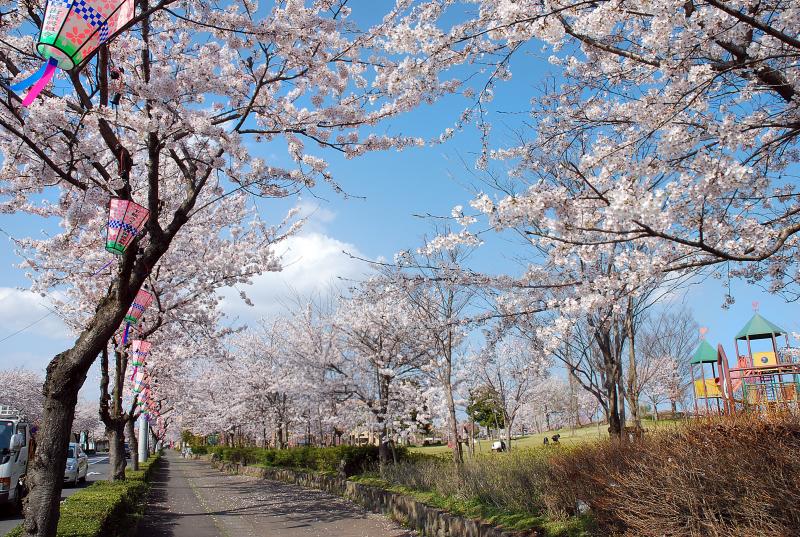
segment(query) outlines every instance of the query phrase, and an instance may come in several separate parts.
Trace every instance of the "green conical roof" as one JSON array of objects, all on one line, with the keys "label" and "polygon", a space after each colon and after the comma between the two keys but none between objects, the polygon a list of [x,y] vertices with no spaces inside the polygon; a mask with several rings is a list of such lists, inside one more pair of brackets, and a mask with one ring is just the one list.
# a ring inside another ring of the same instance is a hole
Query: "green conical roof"
[{"label": "green conical roof", "polygon": [[761,339],[770,338],[774,335],[779,335],[787,333],[783,329],[763,317],[759,314],[755,313],[745,326],[740,331],[736,336],[736,340],[752,339]]},{"label": "green conical roof", "polygon": [[702,340],[690,361],[691,364],[710,363],[717,361],[717,352],[706,340]]}]

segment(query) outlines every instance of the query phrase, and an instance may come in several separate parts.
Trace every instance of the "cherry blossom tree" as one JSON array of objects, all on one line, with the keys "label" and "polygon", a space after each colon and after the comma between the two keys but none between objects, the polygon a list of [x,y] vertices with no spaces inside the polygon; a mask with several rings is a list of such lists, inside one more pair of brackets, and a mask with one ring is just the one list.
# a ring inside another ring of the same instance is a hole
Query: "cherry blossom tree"
[{"label": "cherry blossom tree", "polygon": [[[484,134],[484,149],[477,163],[481,168],[496,160],[508,163],[513,188],[479,194],[470,205],[499,229],[519,229],[534,243],[552,246],[553,257],[575,250],[587,261],[617,242],[633,243],[637,273],[696,268],[730,261],[732,274],[769,282],[773,290],[793,292],[797,269],[798,192],[791,178],[797,161],[795,121],[799,80],[794,60],[800,46],[796,13],[790,4],[709,1],[685,3],[609,2],[481,0],[475,14],[464,15],[458,3],[439,1],[422,2],[386,40],[398,50],[414,56],[394,78],[407,88],[418,84],[435,93],[450,89],[441,73],[480,58],[485,76],[470,78],[459,89],[475,101],[457,124],[458,128],[473,120]],[[525,53],[535,46],[548,50],[556,79],[531,100],[531,134],[523,133],[517,145],[492,149],[486,112],[496,86],[511,77],[515,67],[526,66]],[[470,234],[455,233],[451,240],[463,239]]]},{"label": "cherry blossom tree", "polygon": [[248,422],[257,428],[253,433],[259,433],[265,446],[268,442],[280,448],[287,448],[293,424],[300,420],[308,400],[314,398],[316,390],[306,391],[302,388],[314,385],[313,377],[305,377],[311,369],[293,358],[288,341],[302,345],[283,330],[291,330],[289,319],[277,319],[272,321],[262,320],[259,326],[238,338],[235,344],[237,356],[235,373],[244,392],[238,400],[243,405],[238,414],[239,420]]},{"label": "cherry blossom tree", "polygon": [[502,411],[506,437],[507,448],[511,450],[512,431],[518,414],[524,405],[531,400],[539,384],[547,375],[550,359],[543,351],[542,347],[518,337],[511,336],[503,339],[498,342],[490,341],[488,348],[484,349],[477,358],[475,365],[480,382],[491,389],[496,395],[499,407]]},{"label": "cherry blossom tree", "polygon": [[652,314],[644,325],[641,338],[643,351],[640,355],[644,361],[657,364],[652,368],[658,372],[657,377],[652,381],[653,387],[644,386],[654,406],[653,395],[657,395],[660,400],[669,400],[673,414],[678,411],[678,405],[685,402],[687,391],[691,386],[690,359],[697,343],[698,326],[689,310],[682,308],[667,308]]},{"label": "cherry blossom tree", "polygon": [[44,398],[42,394],[42,387],[44,380],[42,376],[33,371],[21,368],[0,370],[0,386],[2,390],[2,397],[0,404],[8,406],[20,412],[35,424],[40,423],[44,408]]},{"label": "cherry blossom tree", "polygon": [[589,392],[580,388],[571,382],[553,374],[538,383],[530,398],[520,409],[516,428],[517,432],[523,427],[528,431],[547,431],[567,427],[580,427],[584,424],[591,422],[597,414],[599,407],[597,399]]},{"label": "cherry blossom tree", "polygon": [[414,312],[414,305],[407,299],[407,295],[397,290],[392,281],[375,276],[353,288],[351,297],[341,302],[333,320],[333,326],[338,335],[338,355],[326,366],[332,374],[332,386],[342,399],[352,401],[380,434],[380,461],[386,464],[391,456],[390,427],[394,421],[409,415],[408,403],[418,392],[420,370],[430,359],[435,346],[426,330],[420,326]]},{"label": "cherry blossom tree", "polygon": [[[428,337],[433,344],[431,362],[424,367],[424,371],[429,374],[435,388],[443,390],[447,409],[448,426],[453,439],[460,438],[456,405],[458,386],[458,373],[463,369],[469,323],[476,290],[474,286],[465,285],[462,280],[463,267],[471,252],[471,248],[459,247],[446,250],[429,249],[425,243],[416,253],[405,251],[395,257],[398,269],[385,270],[386,276],[392,279],[400,292],[405,294],[412,306],[412,313],[418,320],[419,325],[428,331]],[[460,442],[454,441],[453,458],[456,463],[464,461]]]},{"label": "cherry blossom tree", "polygon": [[[455,124],[456,130],[474,121],[482,133],[483,147],[476,166],[489,171],[509,170],[504,181],[495,172],[467,209],[456,207],[452,217],[464,227],[433,241],[438,248],[487,241],[486,224],[506,238],[509,230],[524,238],[531,264],[520,277],[486,277],[489,286],[517,290],[502,299],[508,315],[521,317],[547,311],[558,312],[549,330],[554,348],[584,318],[592,319],[597,350],[603,359],[604,408],[615,431],[621,430],[625,409],[622,399],[636,395],[635,338],[619,309],[667,277],[688,277],[702,268],[721,277],[743,277],[793,298],[797,296],[798,195],[793,176],[797,161],[797,78],[798,22],[794,8],[782,3],[678,2],[669,3],[482,0],[474,13],[464,11],[457,2],[427,1],[411,9],[403,24],[385,39],[399,51],[415,56],[396,79],[404,87],[423,86],[434,95],[451,89],[442,73],[455,72],[469,62],[480,62],[483,76],[464,77],[458,89],[473,102]],[[493,147],[489,110],[495,87],[526,63],[526,53],[539,46],[549,53],[555,79],[543,83],[542,91],[532,97],[528,128],[521,126],[512,146]],[[629,350],[626,382],[619,349]],[[629,400],[629,410],[636,413],[639,403]],[[613,326],[622,320],[622,333]],[[441,139],[454,135],[447,129]]]},{"label": "cherry blossom tree", "polygon": [[73,433],[77,434],[86,433],[87,439],[91,437],[97,438],[103,434],[103,429],[99,414],[98,404],[94,401],[84,400],[79,400],[75,413],[75,418],[73,422]]}]

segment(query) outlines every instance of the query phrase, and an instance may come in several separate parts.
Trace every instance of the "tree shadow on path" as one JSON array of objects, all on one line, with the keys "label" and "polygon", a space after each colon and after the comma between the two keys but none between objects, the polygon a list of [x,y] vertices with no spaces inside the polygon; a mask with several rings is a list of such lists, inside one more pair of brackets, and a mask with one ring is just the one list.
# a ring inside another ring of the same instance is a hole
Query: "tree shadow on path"
[{"label": "tree shadow on path", "polygon": [[136,537],[218,537],[220,533],[207,512],[200,504],[188,481],[177,468],[171,468],[170,457],[162,457],[158,467],[153,475],[144,518],[137,529]]}]

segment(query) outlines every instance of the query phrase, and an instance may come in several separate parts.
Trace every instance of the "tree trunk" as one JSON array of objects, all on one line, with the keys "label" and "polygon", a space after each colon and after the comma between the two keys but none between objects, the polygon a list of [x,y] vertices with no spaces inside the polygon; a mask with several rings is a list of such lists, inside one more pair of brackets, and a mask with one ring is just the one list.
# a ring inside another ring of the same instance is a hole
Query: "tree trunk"
[{"label": "tree trunk", "polygon": [[621,364],[616,368],[616,379],[617,389],[616,396],[618,400],[617,404],[620,424],[623,430],[627,422],[625,402],[626,398],[626,393]]},{"label": "tree trunk", "polygon": [[380,433],[379,444],[379,463],[381,467],[390,461],[391,453],[388,444],[389,425],[386,421],[387,412],[389,404],[389,399],[391,378],[383,374],[378,373],[379,402],[378,411],[376,414],[376,420],[378,424],[378,429]]},{"label": "tree trunk", "polygon": [[641,430],[641,422],[639,414],[639,404],[637,370],[635,344],[634,318],[633,299],[629,297],[625,323],[626,333],[628,341],[628,373],[626,394],[630,409],[630,413],[636,430]]},{"label": "tree trunk", "polygon": [[111,481],[121,481],[125,479],[125,474],[126,462],[124,450],[124,446],[125,434],[124,436],[125,423],[117,421],[106,427],[106,434],[109,441],[109,454],[110,458],[109,463],[111,471]]},{"label": "tree trunk", "polygon": [[388,440],[384,440],[383,434],[379,442],[379,465],[382,466],[388,464],[391,458],[391,450],[388,444]]},{"label": "tree trunk", "polygon": [[509,453],[511,450],[512,435],[511,431],[512,429],[513,419],[505,416],[506,432],[506,442],[507,444],[506,448]]},{"label": "tree trunk", "polygon": [[624,423],[624,407],[620,408],[620,399],[619,388],[622,384],[621,365],[617,351],[618,346],[613,344],[611,328],[604,322],[590,322],[593,332],[593,338],[602,357],[602,384],[606,401],[598,400],[608,421],[608,432],[611,437],[622,438]]},{"label": "tree trunk", "polygon": [[49,363],[43,388],[44,402],[44,412],[37,440],[38,447],[27,477],[30,490],[26,503],[24,529],[26,537],[55,537],[59,514],[59,506],[67,451],[78,393],[85,381],[88,370],[108,341],[119,326],[132,299],[145,277],[143,272],[139,281],[121,298],[122,292],[115,284],[100,304],[92,323],[81,334],[72,349],[59,354]]},{"label": "tree trunk", "polygon": [[449,373],[448,378],[445,384],[449,417],[449,421],[452,435],[454,436],[453,461],[457,464],[463,463],[463,454],[462,447],[459,441],[459,432],[455,404],[453,395],[452,384],[449,379]]},{"label": "tree trunk", "polygon": [[131,467],[133,471],[139,471],[138,448],[138,442],[135,433],[134,419],[129,418],[126,422],[125,428],[126,428],[127,437],[131,452]]},{"label": "tree trunk", "polygon": [[616,383],[613,381],[608,394],[608,430],[610,437],[622,438],[623,428],[621,421],[619,407],[619,401]]},{"label": "tree trunk", "polygon": [[[64,354],[57,356],[48,368],[48,379],[45,383],[44,415],[42,421],[35,456],[28,475],[30,494],[24,499],[26,516],[24,524],[25,535],[47,537],[55,536],[59,513],[60,499],[71,431],[78,391],[86,376],[76,379],[63,379],[58,367],[60,359],[64,359]],[[51,388],[59,385],[63,387],[56,391]],[[63,385],[54,379],[63,380]]]},{"label": "tree trunk", "polygon": [[469,433],[470,449],[470,454],[474,459],[475,453],[475,423],[474,418],[471,422],[471,425]]},{"label": "tree trunk", "polygon": [[573,372],[571,370],[568,374],[568,382],[570,393],[570,409],[573,433],[575,429],[581,426],[578,404],[576,389],[576,380]]}]

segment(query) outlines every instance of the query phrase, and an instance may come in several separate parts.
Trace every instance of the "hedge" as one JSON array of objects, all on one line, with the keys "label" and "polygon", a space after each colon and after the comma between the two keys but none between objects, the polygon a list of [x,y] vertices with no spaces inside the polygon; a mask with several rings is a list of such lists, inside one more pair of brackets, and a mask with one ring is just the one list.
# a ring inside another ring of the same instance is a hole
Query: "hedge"
[{"label": "hedge", "polygon": [[[146,463],[140,463],[140,471],[126,471],[126,481],[97,481],[67,498],[61,505],[57,533],[57,537],[127,537],[134,534],[144,511],[146,495],[149,489],[149,480],[158,464],[159,456],[157,455]],[[18,537],[23,535],[22,525],[9,532],[6,537]]]},{"label": "hedge", "polygon": [[[278,467],[313,470],[324,473],[338,473],[342,469],[347,476],[362,473],[372,468],[378,462],[378,448],[372,445],[364,446],[345,446],[330,447],[300,447],[281,450],[276,449],[248,448],[208,447],[208,453],[214,454],[224,460],[246,464],[261,464],[268,467]],[[403,459],[408,456],[407,449],[398,446],[396,453],[398,458]]]}]

